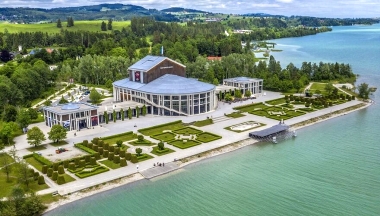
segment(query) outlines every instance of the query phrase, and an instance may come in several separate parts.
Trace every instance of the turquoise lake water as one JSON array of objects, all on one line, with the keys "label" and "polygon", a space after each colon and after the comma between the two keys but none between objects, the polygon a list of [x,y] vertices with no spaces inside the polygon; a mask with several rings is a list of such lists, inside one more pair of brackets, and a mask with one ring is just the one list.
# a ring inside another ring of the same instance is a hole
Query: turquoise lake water
[{"label": "turquoise lake water", "polygon": [[[297,138],[275,144],[261,144],[249,146],[240,150],[202,161],[188,166],[184,169],[156,179],[152,181],[144,180],[101,193],[63,206],[45,215],[68,215],[73,216],[96,215],[228,215],[372,215],[380,215],[380,119],[379,102],[368,108],[299,130]],[[306,37],[275,40],[279,45],[275,48],[286,50],[275,54],[276,59],[285,64],[292,62],[299,66],[303,61],[317,62],[322,61],[351,63],[355,73],[360,74],[358,83],[366,82],[373,86],[380,87],[380,25],[367,26],[334,27],[332,32]],[[378,91],[370,97],[376,101],[380,95]]]}]

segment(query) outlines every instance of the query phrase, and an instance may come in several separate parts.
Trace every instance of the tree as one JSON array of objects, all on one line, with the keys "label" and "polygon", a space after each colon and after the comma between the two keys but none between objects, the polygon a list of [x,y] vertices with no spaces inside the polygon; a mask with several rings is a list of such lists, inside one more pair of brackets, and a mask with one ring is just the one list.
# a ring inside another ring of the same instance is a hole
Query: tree
[{"label": "tree", "polygon": [[242,94],[240,90],[235,90],[234,95],[236,98],[242,98]]},{"label": "tree", "polygon": [[122,145],[123,141],[121,140],[117,140],[116,143],[119,148],[123,146]]},{"label": "tree", "polygon": [[28,187],[31,180],[30,171],[29,167],[27,163],[23,161],[19,161],[17,165],[17,173],[18,181],[23,184],[24,184]]},{"label": "tree", "polygon": [[1,162],[2,171],[7,175],[7,182],[9,182],[9,175],[12,171],[11,161],[8,155],[7,156],[5,152],[2,152],[0,155],[4,155],[0,158],[2,159]]},{"label": "tree", "polygon": [[135,109],[136,111],[136,117],[139,118],[140,110],[140,109],[137,105]]},{"label": "tree", "polygon": [[13,137],[15,132],[19,129],[17,124],[13,122],[7,122],[3,127],[0,132],[1,136],[4,138],[2,139],[6,139],[9,146],[12,137]]},{"label": "tree", "polygon": [[163,142],[159,142],[158,145],[159,150],[164,150],[164,143]]},{"label": "tree", "polygon": [[53,125],[50,131],[49,133],[48,131],[48,139],[54,142],[55,143],[57,143],[64,139],[66,139],[67,134],[67,130],[61,125],[57,124],[58,125]]},{"label": "tree", "polygon": [[37,110],[33,108],[30,108],[26,111],[28,111],[30,118],[30,119],[34,120],[38,118],[38,111]]},{"label": "tree", "polygon": [[136,148],[135,151],[138,157],[139,156],[140,156],[142,152],[142,149],[140,148]]},{"label": "tree", "polygon": [[89,99],[90,98],[92,104],[96,104],[95,105],[100,103],[102,95],[101,97],[101,94],[94,88],[93,88],[90,93]]},{"label": "tree", "polygon": [[113,121],[116,122],[116,116],[117,118],[116,112],[117,111],[113,110]]},{"label": "tree", "polygon": [[112,30],[112,19],[109,19],[108,21],[107,28],[108,30]]},{"label": "tree", "polygon": [[370,90],[369,85],[366,83],[362,83],[358,86],[359,96],[364,99],[368,99],[369,98]]},{"label": "tree", "polygon": [[122,121],[124,121],[125,118],[125,114],[123,109],[120,110],[121,116]]},{"label": "tree", "polygon": [[250,92],[252,91],[246,90],[244,96],[248,98],[251,97],[252,93]]},{"label": "tree", "polygon": [[329,83],[325,85],[325,90],[328,94],[329,95],[333,92],[334,88],[335,88],[332,83]]},{"label": "tree", "polygon": [[138,135],[137,138],[138,138],[138,142],[143,142],[144,140],[144,136],[142,135]]},{"label": "tree", "polygon": [[106,83],[105,84],[105,85],[107,89],[111,89],[113,87],[112,80],[110,79],[108,79]]},{"label": "tree", "polygon": [[30,115],[28,111],[24,109],[21,109],[18,114],[17,119],[17,121],[21,128],[27,128],[29,125],[31,121],[31,119]]},{"label": "tree", "polygon": [[60,19],[58,19],[57,22],[57,28],[62,28],[62,24]]},{"label": "tree", "polygon": [[108,112],[106,111],[104,111],[104,116],[106,124],[108,124],[109,120]]},{"label": "tree", "polygon": [[232,97],[230,93],[226,93],[225,96],[225,101],[229,102],[232,101]]},{"label": "tree", "polygon": [[107,27],[105,22],[103,21],[102,20],[101,27],[101,31],[107,31]]},{"label": "tree", "polygon": [[4,113],[3,120],[6,122],[15,122],[17,119],[17,114],[18,114],[17,110],[14,106],[10,105],[6,106]]},{"label": "tree", "polygon": [[144,117],[147,113],[147,109],[145,103],[142,108],[142,114]]},{"label": "tree", "polygon": [[128,118],[131,119],[132,119],[132,111],[130,107],[129,106],[128,113]]},{"label": "tree", "polygon": [[69,103],[68,100],[66,100],[63,96],[62,94],[60,101],[59,100],[59,104],[64,104]]},{"label": "tree", "polygon": [[30,145],[34,145],[36,147],[40,145],[41,145],[42,142],[46,140],[46,138],[41,129],[37,127],[34,127],[28,131],[27,134],[27,138],[28,142]]}]

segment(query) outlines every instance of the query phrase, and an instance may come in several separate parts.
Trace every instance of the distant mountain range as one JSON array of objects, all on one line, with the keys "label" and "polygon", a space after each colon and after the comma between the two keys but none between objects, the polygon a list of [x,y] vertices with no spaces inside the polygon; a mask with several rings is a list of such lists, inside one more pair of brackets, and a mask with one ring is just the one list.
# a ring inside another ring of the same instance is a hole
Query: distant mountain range
[{"label": "distant mountain range", "polygon": [[180,12],[185,13],[210,13],[212,12],[207,12],[199,10],[194,9],[190,9],[178,7],[172,7],[170,8],[169,8],[161,10],[162,12],[171,13],[182,13]]},{"label": "distant mountain range", "polygon": [[58,19],[64,20],[68,17],[73,17],[74,20],[88,20],[109,19],[111,18],[115,20],[128,20],[134,17],[145,16],[153,17],[159,21],[179,21],[175,16],[165,12],[154,9],[147,9],[143,7],[134,5],[114,4],[99,4],[99,5],[72,7],[65,7],[48,9],[36,8],[25,8],[21,7],[17,8],[0,8],[0,20],[4,20],[22,22],[30,22],[49,21],[47,20],[55,21]]}]

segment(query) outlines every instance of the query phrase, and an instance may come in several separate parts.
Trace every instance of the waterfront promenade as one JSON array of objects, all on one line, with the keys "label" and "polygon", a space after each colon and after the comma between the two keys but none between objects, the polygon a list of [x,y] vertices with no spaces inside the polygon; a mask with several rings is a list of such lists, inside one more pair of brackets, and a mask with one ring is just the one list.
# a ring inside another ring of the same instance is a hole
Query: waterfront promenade
[{"label": "waterfront promenade", "polygon": [[[161,169],[159,168],[154,168],[153,164],[158,162],[167,164],[176,160],[189,157],[240,141],[248,139],[248,133],[257,130],[261,130],[272,126],[279,123],[277,120],[270,119],[263,117],[248,114],[240,118],[226,118],[219,122],[200,128],[202,130],[221,135],[222,139],[192,147],[187,149],[179,149],[173,146],[166,146],[177,152],[161,156],[155,156],[155,158],[135,164],[129,162],[127,166],[83,179],[79,179],[72,175],[77,180],[63,185],[58,185],[50,181],[46,181],[50,188],[38,192],[37,194],[48,194],[57,191],[62,195],[70,194],[100,184],[142,172],[150,178],[168,172],[166,168],[161,171],[154,170],[150,172],[148,169]],[[73,147],[73,143],[81,142],[84,140],[90,140],[95,137],[103,137],[130,131],[137,132],[138,129],[149,127],[174,121],[181,120],[186,123],[202,120],[208,118],[216,118],[234,112],[233,107],[270,100],[282,97],[279,93],[267,92],[266,96],[261,96],[256,99],[232,104],[220,103],[216,111],[206,114],[188,117],[147,116],[123,121],[111,122],[108,124],[103,124],[102,127],[98,126],[93,129],[87,129],[79,131],[75,137],[73,131],[68,133],[67,142],[70,143],[62,147]],[[362,103],[362,102],[354,100],[346,103],[310,113],[287,120],[285,123],[291,125],[313,118],[331,113],[349,107]],[[254,121],[266,124],[266,126],[238,133],[223,129],[226,127],[237,124],[242,123],[247,121]],[[17,148],[19,157],[31,153],[25,149],[30,147],[26,139],[26,134],[15,138]],[[29,127],[38,126],[46,133],[51,130],[43,122]],[[169,171],[174,170],[175,165],[168,167]],[[258,142],[252,139],[248,142],[253,143]],[[51,147],[52,155],[55,148]],[[144,178],[141,176],[136,179]],[[141,147],[145,149],[150,147]],[[152,140],[151,138],[145,137],[146,138]],[[44,142],[49,144],[49,141]]]}]

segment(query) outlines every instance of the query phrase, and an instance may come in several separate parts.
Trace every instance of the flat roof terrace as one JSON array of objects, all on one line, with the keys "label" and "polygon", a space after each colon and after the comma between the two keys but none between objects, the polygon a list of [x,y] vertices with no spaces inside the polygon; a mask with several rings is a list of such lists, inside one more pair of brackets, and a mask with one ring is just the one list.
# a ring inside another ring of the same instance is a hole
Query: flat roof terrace
[{"label": "flat roof terrace", "polygon": [[63,114],[68,114],[78,112],[94,110],[98,109],[98,107],[97,106],[86,103],[77,102],[75,103],[60,104],[53,106],[44,107],[44,110],[49,111],[49,112],[62,115]]},{"label": "flat roof terrace", "polygon": [[[116,110],[114,111],[119,111],[122,109],[124,109],[125,112],[129,107],[132,109],[136,108],[137,106],[140,108],[141,108],[145,105],[144,104],[133,101],[124,101],[122,102],[111,102],[103,104],[101,104],[103,105],[98,107],[98,113],[101,114],[105,112],[103,111],[111,111]],[[146,105],[147,107],[151,105]]]}]

